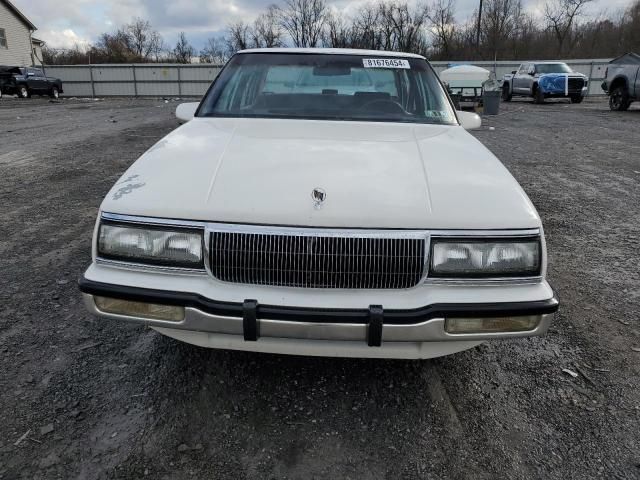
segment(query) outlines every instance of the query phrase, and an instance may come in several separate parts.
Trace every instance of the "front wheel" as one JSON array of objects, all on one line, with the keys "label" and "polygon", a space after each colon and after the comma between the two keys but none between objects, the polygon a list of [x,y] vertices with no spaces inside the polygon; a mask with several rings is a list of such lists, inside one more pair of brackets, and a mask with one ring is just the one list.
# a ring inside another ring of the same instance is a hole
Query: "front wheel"
[{"label": "front wheel", "polygon": [[21,98],[25,99],[29,97],[29,92],[27,87],[25,86],[20,86],[18,89],[18,96]]},{"label": "front wheel", "polygon": [[578,104],[582,102],[584,98],[580,95],[578,96],[574,96],[570,97],[571,103],[576,104]]},{"label": "front wheel", "polygon": [[544,94],[541,88],[539,87],[535,89],[534,96],[534,103],[539,104],[543,104],[545,99]]},{"label": "front wheel", "polygon": [[510,90],[509,85],[504,85],[502,89],[502,100],[505,102],[510,102],[512,98],[512,93]]},{"label": "front wheel", "polygon": [[624,86],[619,86],[612,90],[609,99],[609,106],[612,111],[624,111],[628,109],[630,104],[629,97],[627,90]]},{"label": "front wheel", "polygon": [[53,87],[51,90],[50,94],[51,98],[58,99],[59,97],[59,91],[57,87]]}]

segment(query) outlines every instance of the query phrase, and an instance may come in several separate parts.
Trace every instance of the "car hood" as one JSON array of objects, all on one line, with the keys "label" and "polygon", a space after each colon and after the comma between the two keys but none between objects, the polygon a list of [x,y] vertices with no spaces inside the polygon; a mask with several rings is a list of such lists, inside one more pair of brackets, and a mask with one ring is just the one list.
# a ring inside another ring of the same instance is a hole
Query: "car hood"
[{"label": "car hood", "polygon": [[[237,223],[356,228],[458,229],[465,228],[494,229],[540,227],[540,220],[529,199],[503,165],[479,142],[459,126],[421,125],[414,124],[270,119],[226,119],[196,118],[166,136],[134,163],[107,195],[100,209],[105,212],[144,216]],[[321,189],[327,194],[321,206],[311,197],[313,189]]]},{"label": "car hood", "polygon": [[552,73],[538,74],[537,77],[540,78],[559,78],[559,77],[563,78],[567,77],[574,78],[586,78],[586,75],[576,72],[572,72],[570,73]]}]

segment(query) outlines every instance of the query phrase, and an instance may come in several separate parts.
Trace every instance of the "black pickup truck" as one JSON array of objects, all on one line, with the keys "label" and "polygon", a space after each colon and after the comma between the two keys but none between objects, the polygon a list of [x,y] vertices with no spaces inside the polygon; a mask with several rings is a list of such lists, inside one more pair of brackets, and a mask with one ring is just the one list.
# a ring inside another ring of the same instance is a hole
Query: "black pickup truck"
[{"label": "black pickup truck", "polygon": [[27,67],[4,66],[0,64],[0,97],[3,95],[17,95],[21,98],[29,98],[32,94],[43,95],[48,95],[54,98],[58,98],[59,94],[63,93],[62,84],[60,79],[46,76],[43,71],[37,68]]}]

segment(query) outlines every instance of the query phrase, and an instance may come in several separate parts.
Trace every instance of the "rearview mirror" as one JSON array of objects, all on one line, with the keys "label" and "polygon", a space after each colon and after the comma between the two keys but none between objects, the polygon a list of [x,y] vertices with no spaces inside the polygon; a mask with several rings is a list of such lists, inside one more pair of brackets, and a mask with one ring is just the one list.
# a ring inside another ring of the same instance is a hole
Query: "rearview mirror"
[{"label": "rearview mirror", "polygon": [[197,102],[191,102],[187,103],[183,103],[178,105],[176,109],[176,117],[181,123],[185,123],[189,121],[194,118],[197,109],[200,103]]},{"label": "rearview mirror", "polygon": [[480,116],[475,113],[463,111],[456,111],[461,126],[466,130],[472,130],[477,129],[481,127],[481,120]]}]

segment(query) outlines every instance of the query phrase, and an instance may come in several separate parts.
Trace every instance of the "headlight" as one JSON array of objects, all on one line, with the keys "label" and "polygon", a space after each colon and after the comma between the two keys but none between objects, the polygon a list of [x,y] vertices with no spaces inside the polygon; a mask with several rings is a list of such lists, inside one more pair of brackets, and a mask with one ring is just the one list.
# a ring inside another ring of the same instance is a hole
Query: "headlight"
[{"label": "headlight", "polygon": [[102,223],[99,230],[98,243],[98,255],[103,258],[156,265],[189,268],[203,268],[203,231],[184,229],[171,230],[147,226],[139,226],[120,224]]},{"label": "headlight", "polygon": [[434,277],[497,277],[536,276],[540,274],[541,254],[541,248],[539,239],[497,239],[493,240],[437,239],[432,240],[430,269],[429,276]]}]

